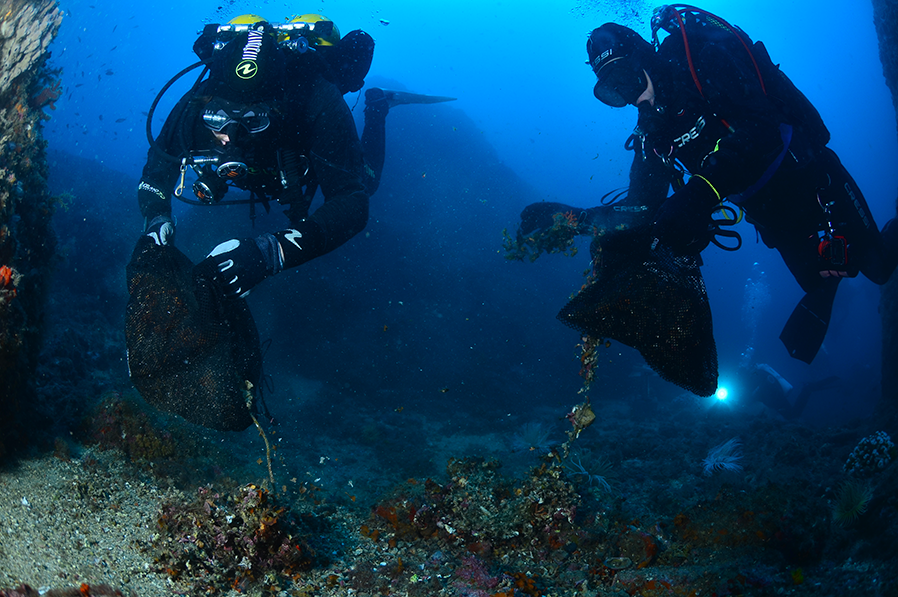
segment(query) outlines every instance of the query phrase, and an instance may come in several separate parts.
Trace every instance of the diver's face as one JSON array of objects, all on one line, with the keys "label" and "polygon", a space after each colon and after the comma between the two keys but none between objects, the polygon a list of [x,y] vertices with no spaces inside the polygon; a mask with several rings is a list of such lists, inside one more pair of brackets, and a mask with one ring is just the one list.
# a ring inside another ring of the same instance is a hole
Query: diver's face
[{"label": "diver's face", "polygon": [[595,97],[603,103],[609,106],[619,108],[628,105],[635,105],[646,86],[645,71],[634,57],[613,58],[601,66],[596,71],[597,80],[593,90]]},{"label": "diver's face", "polygon": [[235,146],[245,148],[257,145],[262,141],[262,133],[250,133],[241,124],[233,122],[219,130],[209,130],[214,139],[213,143],[216,148]]},{"label": "diver's face", "polygon": [[270,124],[269,109],[267,104],[261,103],[246,105],[229,101],[219,97],[213,97],[206,105],[201,115],[203,123],[212,133],[217,142],[222,146],[238,141],[238,137],[243,138],[256,136],[268,129]]},{"label": "diver's face", "polygon": [[651,79],[647,72],[643,70],[647,84],[646,88],[643,92],[637,99],[635,103],[637,107],[644,102],[648,102],[650,106],[654,107],[655,103],[655,90]]}]

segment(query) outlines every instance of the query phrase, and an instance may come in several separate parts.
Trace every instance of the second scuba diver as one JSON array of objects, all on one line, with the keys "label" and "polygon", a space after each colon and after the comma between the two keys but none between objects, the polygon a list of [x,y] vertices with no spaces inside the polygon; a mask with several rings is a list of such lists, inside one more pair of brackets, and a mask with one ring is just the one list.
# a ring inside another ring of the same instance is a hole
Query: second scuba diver
[{"label": "second scuba diver", "polygon": [[[678,255],[698,256],[717,235],[736,236],[711,217],[727,199],[737,207],[725,207],[731,215],[742,211],[768,247],[776,249],[805,293],[780,336],[791,356],[809,363],[813,360],[825,336],[839,280],[862,273],[874,283],[885,284],[898,262],[898,226],[892,218],[880,232],[860,189],[827,143],[831,137],[816,109],[770,59],[762,42],[753,43],[743,31],[696,7],[667,6],[657,9],[652,20],[654,46],[629,28],[610,22],[592,31],[587,42],[588,61],[597,78],[593,93],[598,100],[611,107],[637,106],[638,123],[626,146],[634,152],[628,195],[616,208],[631,209],[631,225],[644,227],[644,243],[655,249],[665,246]],[[523,210],[519,238],[550,227],[559,211],[579,215],[577,232],[588,235],[615,210],[614,205],[585,210],[554,203],[536,203]],[[659,43],[658,32],[663,30],[670,34]]]}]

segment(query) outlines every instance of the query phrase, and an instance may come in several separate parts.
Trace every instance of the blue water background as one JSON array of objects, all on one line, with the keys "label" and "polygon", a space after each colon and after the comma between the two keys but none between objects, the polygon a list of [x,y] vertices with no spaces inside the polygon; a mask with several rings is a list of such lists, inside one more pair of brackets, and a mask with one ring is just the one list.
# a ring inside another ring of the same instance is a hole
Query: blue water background
[{"label": "blue water background", "polygon": [[[645,2],[419,2],[388,0],[370,2],[145,2],[138,5],[101,0],[59,3],[67,15],[52,50],[51,66],[62,68],[63,96],[43,129],[51,147],[94,161],[138,179],[147,151],[144,115],[159,90],[176,72],[195,61],[191,46],[201,26],[252,11],[278,22],[297,12],[319,12],[334,20],[343,33],[361,27],[378,42],[368,83],[459,98],[450,105],[395,107],[388,120],[387,164],[381,191],[372,198],[370,227],[345,247],[296,271],[265,283],[250,298],[263,337],[273,339],[268,365],[284,396],[313,391],[318,381],[390,407],[447,408],[447,412],[492,418],[504,411],[526,421],[535,408],[561,410],[578,401],[577,335],[553,319],[556,312],[580,285],[589,260],[586,240],[578,257],[549,256],[529,265],[502,259],[501,229],[514,229],[521,208],[540,198],[589,207],[608,190],[626,185],[630,155],[621,148],[635,123],[635,108],[610,109],[592,98],[594,76],[586,65],[585,40],[591,29],[614,19],[648,36],[652,4]],[[881,72],[871,7],[865,2],[717,2],[701,4],[765,42],[773,58],[817,106],[832,133],[832,146],[860,185],[880,226],[893,214],[898,180],[895,112]],[[724,382],[749,345],[756,361],[770,363],[795,385],[835,373],[846,381],[843,391],[817,399],[805,417],[822,423],[869,413],[879,392],[880,334],[877,287],[863,278],[842,283],[826,345],[811,367],[789,358],[776,336],[802,293],[776,254],[756,242],[753,228],[742,224],[745,247],[736,253],[707,249],[703,271],[709,291]],[[602,370],[607,385],[594,388],[594,399],[645,400],[653,395],[676,395],[679,390],[654,378],[634,352],[615,343]],[[263,219],[250,229],[244,211],[212,229],[200,209],[177,205],[180,247],[195,260],[224,239],[283,227],[285,220]],[[523,181],[521,188],[466,188],[439,174],[458,167],[505,165]],[[140,230],[134,189],[111,195],[97,180],[97,196],[78,198],[96,208],[132,206],[135,218],[106,222],[110,226],[132,226],[135,239]],[[154,132],[195,76],[195,70],[164,96],[153,124]],[[419,144],[434,161],[421,167],[408,153]],[[79,173],[52,171],[56,184]],[[279,413],[301,413],[282,398]]]}]

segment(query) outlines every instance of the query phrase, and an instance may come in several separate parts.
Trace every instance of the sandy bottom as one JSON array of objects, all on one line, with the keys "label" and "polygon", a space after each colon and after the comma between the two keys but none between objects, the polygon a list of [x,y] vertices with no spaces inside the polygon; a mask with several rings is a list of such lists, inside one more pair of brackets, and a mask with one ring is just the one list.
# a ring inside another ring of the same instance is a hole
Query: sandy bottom
[{"label": "sandy bottom", "polygon": [[51,455],[21,461],[0,471],[0,588],[14,588],[24,583],[43,593],[51,588],[78,587],[83,583],[90,585],[106,584],[129,594],[145,596],[173,594],[173,587],[165,577],[151,571],[151,555],[147,550],[154,532],[156,515],[162,500],[184,499],[177,490],[160,489],[148,478],[141,478],[134,468],[124,464],[115,453],[86,450],[78,460],[63,460]]}]

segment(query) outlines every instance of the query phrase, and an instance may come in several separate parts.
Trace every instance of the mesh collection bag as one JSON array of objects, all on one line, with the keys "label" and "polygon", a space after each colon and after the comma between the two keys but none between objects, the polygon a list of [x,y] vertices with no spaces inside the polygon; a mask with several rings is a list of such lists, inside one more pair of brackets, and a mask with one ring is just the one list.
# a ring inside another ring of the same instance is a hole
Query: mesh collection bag
[{"label": "mesh collection bag", "polygon": [[594,280],[581,290],[558,314],[558,319],[567,325],[594,338],[614,339],[638,350],[649,366],[665,379],[700,396],[711,396],[717,389],[718,365],[709,304],[697,257],[677,257],[664,248],[651,249],[647,227],[613,231],[596,239],[593,248],[595,269]]},{"label": "mesh collection bag", "polygon": [[258,332],[245,300],[224,299],[209,279],[194,274],[194,266],[182,252],[172,246],[158,246],[149,237],[140,237],[127,269],[129,297],[125,327],[129,369],[132,381],[145,400],[160,410],[179,415],[193,423],[220,430],[239,432],[253,423],[245,396],[246,380],[258,388],[261,375],[261,351]]}]

